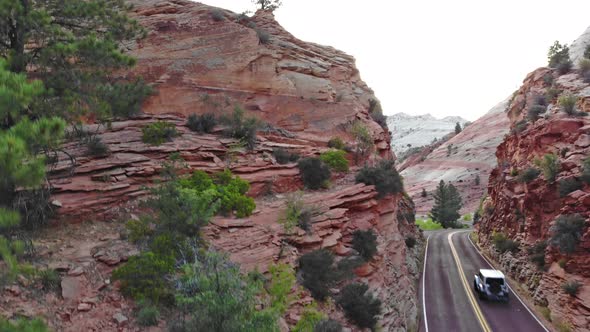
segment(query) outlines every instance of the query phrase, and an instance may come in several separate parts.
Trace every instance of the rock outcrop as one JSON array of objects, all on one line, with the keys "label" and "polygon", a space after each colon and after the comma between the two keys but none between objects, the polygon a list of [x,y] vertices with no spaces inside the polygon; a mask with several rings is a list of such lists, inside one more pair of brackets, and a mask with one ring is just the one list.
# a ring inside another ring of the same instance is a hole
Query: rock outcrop
[{"label": "rock outcrop", "polygon": [[430,145],[435,140],[439,140],[455,130],[456,123],[460,123],[462,126],[469,121],[457,116],[450,116],[440,119],[438,119],[429,114],[414,116],[403,113],[398,113],[387,117],[386,121],[391,134],[391,147],[395,154],[400,157],[411,150]]},{"label": "rock outcrop", "polygon": [[[559,77],[555,70],[541,68],[529,74],[509,105],[508,114],[511,124],[511,132],[499,146],[496,154],[499,164],[491,173],[488,189],[489,198],[484,204],[484,214],[478,229],[480,243],[490,251],[502,265],[505,270],[524,283],[538,305],[547,306],[553,320],[569,326],[574,331],[588,331],[590,326],[590,230],[588,221],[590,216],[590,186],[582,182],[575,188],[565,191],[562,180],[578,178],[583,170],[582,161],[590,155],[590,120],[586,116],[590,110],[590,84],[584,82],[576,71]],[[555,231],[551,229],[557,217],[578,214],[585,220],[581,238],[573,253],[564,255],[550,239]],[[520,177],[526,169],[538,167],[540,158],[547,154],[552,154],[557,157],[559,165],[554,184],[542,173],[538,177],[525,180]],[[520,251],[501,255],[495,251],[492,239],[494,232],[501,232],[519,243]],[[548,247],[544,250],[546,271],[534,267],[526,250],[542,241],[548,241]],[[580,115],[567,115],[557,100],[557,96],[547,93],[556,91],[560,94],[577,96],[576,111]],[[532,106],[547,103],[547,111],[534,122],[527,116]],[[567,295],[562,288],[565,282],[578,281],[582,286],[576,295]]]},{"label": "rock outcrop", "polygon": [[[482,117],[466,127],[457,135],[453,133],[436,142],[422,149],[417,153],[407,158],[398,168],[404,178],[406,189],[416,204],[418,215],[426,215],[430,210],[433,204],[433,199],[431,193],[425,197],[420,196],[424,188],[429,194],[434,191],[440,180],[452,183],[458,188],[463,200],[462,213],[472,213],[476,208],[487,185],[488,174],[496,164],[495,151],[509,129],[509,121],[505,111],[508,102],[508,98],[494,107]],[[479,176],[479,185],[475,182]]]},{"label": "rock outcrop", "polygon": [[[352,254],[351,233],[358,229],[373,229],[377,235],[378,253],[372,261],[355,270],[355,280],[366,281],[383,304],[379,324],[386,331],[415,330],[418,306],[416,285],[419,274],[422,238],[412,221],[414,204],[401,194],[378,198],[374,187],[355,183],[353,171],[333,175],[331,188],[304,194],[304,200],[316,209],[311,233],[286,234],[277,220],[284,210],[286,194],[303,188],[296,163],[278,165],[271,152],[278,147],[306,156],[316,156],[328,149],[327,142],[336,135],[353,147],[355,143],[349,131],[354,122],[362,124],[374,140],[374,151],[370,159],[393,158],[389,143],[389,132],[371,119],[368,110],[373,93],[361,79],[352,57],[332,48],[300,41],[284,30],[274,19],[271,13],[259,11],[251,19],[221,9],[223,20],[212,18],[213,8],[199,3],[181,0],[133,0],[133,14],[148,32],[145,39],[125,45],[139,61],[132,72],[119,74],[131,77],[140,76],[154,85],[157,93],[148,99],[143,108],[144,115],[130,119],[112,122],[109,126],[87,125],[83,129],[99,138],[108,147],[109,153],[101,156],[90,155],[85,145],[75,136],[66,142],[56,164],[51,167],[52,202],[59,221],[77,222],[136,217],[138,202],[149,193],[147,189],[159,180],[163,164],[174,153],[185,159],[187,172],[197,169],[211,173],[227,168],[252,184],[249,195],[256,198],[257,208],[251,217],[243,219],[215,217],[205,231],[206,240],[213,246],[228,253],[246,271],[255,268],[265,272],[269,264],[281,261],[295,264],[300,255],[316,248],[328,248],[341,257]],[[59,330],[116,330],[126,326],[135,331],[126,302],[121,310],[109,310],[109,303],[120,303],[121,299],[111,301],[101,295],[95,303],[79,300],[66,307],[67,317],[52,317],[49,324]],[[237,105],[266,124],[258,131],[256,148],[250,150],[237,146],[238,140],[222,136],[223,126],[217,126],[211,134],[196,134],[185,126],[187,114],[213,113],[218,116],[229,115]],[[156,121],[166,121],[173,124],[181,135],[159,146],[142,143],[142,127]],[[127,258],[101,247],[94,250],[90,265],[99,265],[101,280],[108,278],[111,268]],[[93,297],[104,289],[112,291],[113,287],[100,288],[85,279],[87,275],[79,275],[62,287],[70,293]],[[304,295],[289,310],[285,318],[289,326],[296,323],[303,307],[311,298]],[[322,310],[356,332],[334,306],[321,306]],[[95,317],[91,323],[82,326],[73,319]],[[405,240],[412,236],[418,243],[409,249]],[[14,301],[0,309],[9,311],[20,302]],[[258,37],[267,32],[269,40]]]},{"label": "rock outcrop", "polygon": [[[355,121],[360,120],[366,125],[374,138],[378,150],[382,155],[389,154],[389,136],[387,131],[371,120],[368,113],[369,99],[374,98],[374,93],[361,79],[352,57],[333,48],[300,41],[283,29],[274,19],[272,13],[259,11],[250,19],[228,11],[223,11],[224,18],[220,21],[213,20],[212,7],[185,0],[173,1],[151,0],[146,1],[132,0],[135,16],[149,32],[147,37],[137,43],[128,45],[130,54],[138,58],[138,65],[130,75],[141,76],[149,82],[154,82],[158,93],[144,105],[143,111],[152,114],[175,113],[185,115],[209,112],[220,114],[229,114],[236,103],[244,106],[249,113],[285,130],[298,132],[299,137],[319,143],[326,143],[332,135],[345,135],[345,128]],[[262,42],[258,34],[268,34],[268,42]]]}]

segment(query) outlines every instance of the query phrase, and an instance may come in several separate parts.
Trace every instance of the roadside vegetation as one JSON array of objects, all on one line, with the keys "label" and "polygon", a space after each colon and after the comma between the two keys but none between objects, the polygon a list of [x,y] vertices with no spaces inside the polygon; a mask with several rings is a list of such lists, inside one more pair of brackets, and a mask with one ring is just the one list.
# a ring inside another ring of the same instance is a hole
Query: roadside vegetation
[{"label": "roadside vegetation", "polygon": [[436,230],[443,229],[443,226],[439,223],[435,222],[430,218],[426,218],[428,219],[416,219],[416,220],[415,224],[421,229],[425,231],[432,230]]}]

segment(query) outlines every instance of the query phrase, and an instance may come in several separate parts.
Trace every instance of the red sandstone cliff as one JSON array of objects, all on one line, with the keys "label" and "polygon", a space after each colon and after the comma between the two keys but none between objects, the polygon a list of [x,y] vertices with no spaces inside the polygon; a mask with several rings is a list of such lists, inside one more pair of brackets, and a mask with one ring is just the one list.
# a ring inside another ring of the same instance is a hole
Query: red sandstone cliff
[{"label": "red sandstone cliff", "polygon": [[[476,209],[487,185],[488,174],[496,164],[494,153],[504,136],[508,132],[509,122],[505,112],[507,99],[497,105],[482,117],[465,128],[458,134],[450,134],[442,140],[431,145],[423,148],[421,152],[409,157],[399,167],[405,182],[407,192],[416,204],[418,215],[427,215],[432,207],[434,202],[431,194],[441,180],[452,183],[458,188],[463,200],[462,213],[473,213]],[[423,188],[429,193],[425,198],[421,196]],[[480,181],[479,186],[475,180],[479,175]]]},{"label": "red sandstone cliff", "polygon": [[[548,111],[533,123],[526,119],[529,108],[551,88],[560,91],[561,95],[570,94],[578,96],[577,110],[581,112],[590,113],[590,85],[584,82],[576,72],[560,76],[553,69],[541,68],[529,74],[509,105],[508,115],[511,122],[511,132],[499,146],[496,154],[499,164],[491,173],[488,189],[489,198],[484,205],[485,213],[478,228],[479,240],[501,264],[504,270],[523,283],[538,305],[548,306],[553,320],[568,325],[575,331],[588,331],[590,326],[590,231],[588,219],[590,215],[590,187],[586,185],[564,197],[560,197],[557,184],[560,180],[579,176],[582,171],[582,160],[588,157],[590,152],[590,118],[581,116],[575,117],[565,114],[555,98],[549,100]],[[584,233],[574,253],[568,255],[560,254],[555,245],[549,245],[545,252],[545,262],[548,266],[547,272],[535,268],[527,256],[526,249],[534,244],[551,237],[550,228],[558,216],[578,213],[587,220]],[[534,160],[548,153],[557,154],[561,166],[555,184],[550,184],[542,175],[528,183],[519,182],[516,175],[529,167],[535,167]],[[520,243],[520,252],[500,255],[494,250],[491,238],[493,232],[502,232]],[[577,295],[569,296],[562,289],[563,282],[576,280],[583,285]],[[523,121],[527,123],[524,129]]]},{"label": "red sandstone cliff", "polygon": [[[110,127],[92,125],[85,128],[97,134],[108,147],[111,153],[105,157],[88,156],[84,145],[75,140],[66,143],[58,164],[51,170],[52,198],[59,220],[88,221],[134,217],[137,200],[147,194],[145,187],[154,184],[166,158],[177,151],[190,168],[213,172],[228,167],[236,174],[251,182],[250,195],[256,198],[257,209],[251,217],[243,219],[215,218],[205,231],[207,241],[217,248],[226,251],[245,271],[257,267],[263,272],[270,263],[280,261],[294,263],[301,254],[317,248],[329,248],[342,257],[350,254],[351,235],[354,230],[372,228],[378,236],[378,253],[372,261],[356,270],[356,279],[367,282],[384,304],[379,324],[385,331],[415,328],[417,314],[416,281],[419,276],[420,244],[409,250],[404,242],[407,237],[421,238],[413,224],[403,217],[413,213],[413,204],[401,195],[377,199],[374,187],[354,183],[353,173],[333,175],[331,189],[306,193],[303,198],[321,212],[313,219],[312,235],[296,234],[286,245],[284,232],[277,220],[284,209],[285,193],[303,189],[296,164],[279,165],[272,156],[272,148],[283,147],[305,156],[312,156],[328,149],[326,142],[335,135],[354,145],[348,130],[358,120],[366,126],[374,139],[376,152],[371,158],[392,157],[389,145],[389,133],[371,119],[368,110],[373,93],[360,78],[352,57],[332,48],[300,41],[282,29],[270,13],[258,12],[251,20],[240,21],[238,15],[224,10],[224,21],[213,20],[210,6],[183,0],[133,0],[135,7],[133,14],[148,31],[147,38],[126,46],[139,61],[133,72],[123,75],[140,76],[154,85],[157,93],[144,104],[144,115],[126,121],[114,121]],[[50,231],[39,240],[43,258],[48,265],[58,267],[67,277],[62,284],[62,298],[37,298],[34,293],[21,288],[3,293],[4,302],[0,303],[0,313],[27,312],[46,317],[53,328],[66,331],[96,330],[113,331],[129,326],[133,329],[132,304],[125,302],[109,282],[111,269],[135,252],[116,236],[122,225],[117,223],[84,224],[64,227],[71,234],[57,240]],[[191,113],[230,114],[235,104],[242,105],[248,113],[268,123],[268,130],[258,132],[256,149],[232,151],[235,140],[222,137],[219,128],[212,134],[196,134],[185,128],[186,116]],[[175,124],[181,136],[159,146],[151,146],[141,142],[141,127],[157,120],[165,120]],[[301,309],[311,298],[307,295],[292,305],[284,321],[292,326],[300,317]],[[270,44],[261,44],[254,29],[247,26],[249,21],[270,34]],[[319,308],[353,329],[333,306]],[[121,323],[119,313],[131,321]]]}]

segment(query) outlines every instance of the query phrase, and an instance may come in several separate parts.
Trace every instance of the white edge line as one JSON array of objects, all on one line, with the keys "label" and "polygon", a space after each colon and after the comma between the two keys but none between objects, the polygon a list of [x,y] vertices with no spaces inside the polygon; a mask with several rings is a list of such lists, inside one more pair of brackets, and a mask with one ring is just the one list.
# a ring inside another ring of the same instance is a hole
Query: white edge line
[{"label": "white edge line", "polygon": [[[507,285],[511,291],[525,308],[538,323],[546,332],[550,332],[549,331],[544,325],[529,308],[523,301],[517,293],[512,289],[508,283],[507,284]],[[485,256],[480,253],[478,249],[474,244],[471,239],[469,235],[467,237],[469,241],[474,248],[477,253],[486,261],[489,266],[495,270],[495,268],[492,264]]]},{"label": "white edge line", "polygon": [[425,293],[425,279],[426,265],[428,248],[430,233],[426,240],[426,244],[425,251],[423,268],[422,285],[422,301],[424,320],[425,332],[428,332],[428,326],[426,310]]}]

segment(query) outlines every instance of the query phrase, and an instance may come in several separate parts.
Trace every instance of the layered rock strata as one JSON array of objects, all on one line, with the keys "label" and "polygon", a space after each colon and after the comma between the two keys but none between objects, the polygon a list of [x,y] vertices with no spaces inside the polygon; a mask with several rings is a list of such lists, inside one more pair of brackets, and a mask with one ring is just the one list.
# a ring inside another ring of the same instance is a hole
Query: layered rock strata
[{"label": "layered rock strata", "polygon": [[[584,82],[577,71],[560,76],[554,70],[542,68],[529,74],[509,105],[508,114],[511,124],[511,132],[499,146],[496,154],[499,164],[491,173],[488,189],[489,198],[484,205],[485,213],[478,230],[481,243],[500,261],[504,269],[525,284],[538,305],[547,306],[554,321],[569,325],[575,331],[586,331],[590,329],[590,243],[589,219],[590,215],[590,187],[582,182],[578,189],[560,195],[560,182],[567,179],[579,178],[583,170],[582,161],[590,155],[590,120],[585,116],[590,110],[590,84]],[[550,240],[553,233],[552,227],[558,216],[578,214],[585,220],[580,241],[573,253],[564,255]],[[527,116],[530,108],[539,103],[540,96],[547,96],[549,88],[563,95],[577,96],[575,111],[582,114],[575,116],[566,114],[556,97],[547,99],[548,104],[546,113],[533,123]],[[549,182],[543,173],[529,182],[519,180],[519,176],[528,168],[539,168],[538,160],[547,154],[557,155],[559,166],[555,183]],[[494,249],[492,239],[493,232],[502,232],[520,244],[520,252],[500,255]],[[534,244],[548,240],[549,245],[545,251],[546,271],[534,268],[526,251]],[[582,286],[577,294],[571,296],[565,293],[562,287],[565,282],[578,281]]]},{"label": "layered rock strata", "polygon": [[[389,132],[371,119],[368,100],[375,96],[361,79],[352,57],[332,48],[300,41],[281,28],[270,13],[260,12],[249,18],[194,2],[180,0],[144,1],[133,0],[135,16],[148,32],[146,39],[125,45],[139,61],[132,72],[119,74],[131,77],[141,76],[155,87],[156,93],[147,100],[143,108],[145,114],[126,120],[112,122],[109,126],[87,125],[84,130],[101,139],[110,153],[93,157],[75,135],[64,146],[50,172],[53,205],[60,221],[112,220],[137,214],[137,202],[148,195],[148,188],[159,181],[163,164],[174,153],[186,160],[186,172],[198,169],[211,173],[227,168],[251,183],[250,195],[256,198],[257,210],[250,218],[240,219],[215,217],[205,231],[206,240],[218,249],[225,251],[246,271],[255,268],[265,271],[269,264],[284,261],[294,264],[301,254],[317,248],[328,248],[341,257],[352,255],[351,234],[357,229],[373,229],[378,236],[378,252],[375,259],[355,270],[355,280],[365,281],[384,304],[379,324],[385,330],[401,330],[415,328],[417,316],[416,282],[418,277],[421,237],[412,222],[413,204],[401,194],[378,199],[374,187],[354,183],[353,171],[333,175],[331,188],[305,194],[303,199],[317,207],[311,234],[287,235],[277,221],[284,208],[286,194],[303,189],[296,163],[281,165],[272,156],[273,148],[283,148],[307,158],[328,150],[327,143],[333,137],[340,137],[354,149],[355,143],[349,129],[356,123],[363,125],[374,140],[374,152],[366,162],[393,157],[389,144]],[[186,127],[186,115],[212,113],[218,116],[229,116],[237,105],[264,123],[258,132],[256,147],[251,151],[239,146],[238,141],[222,135],[223,127],[219,126],[210,134],[196,134]],[[156,121],[166,121],[175,125],[180,136],[159,146],[142,143],[142,128]],[[311,300],[305,295],[288,310],[286,321],[290,326],[299,320],[302,307]],[[97,321],[95,327],[106,331],[121,325],[107,309],[108,322]],[[355,330],[333,306],[322,306],[321,310]],[[54,326],[65,329],[88,328],[65,322],[61,319]],[[97,306],[81,302],[83,312],[91,311],[104,303],[100,300]],[[408,249],[405,240],[411,236],[417,240],[417,246]],[[220,10],[224,17],[221,21],[213,19],[212,10]]]}]

